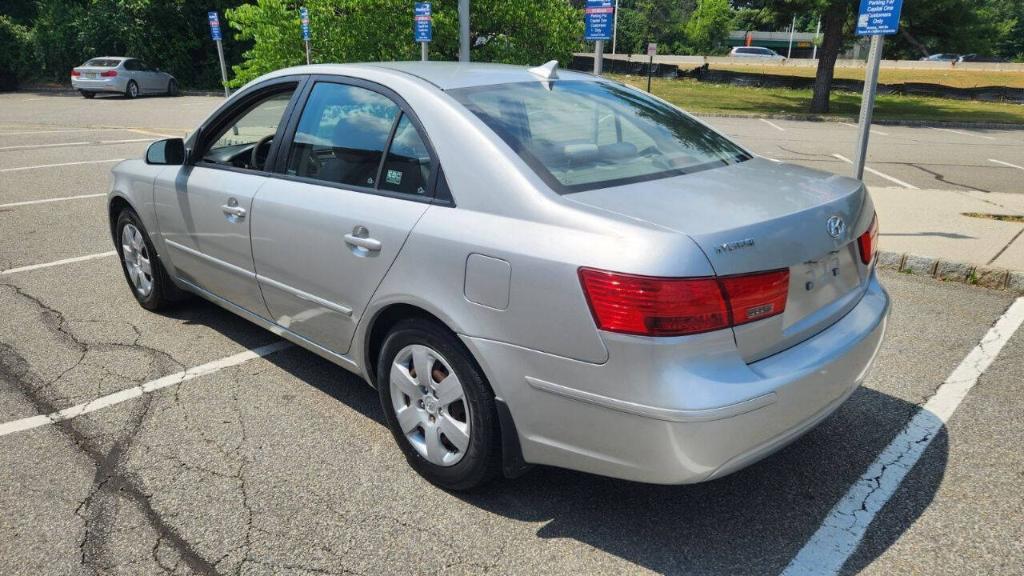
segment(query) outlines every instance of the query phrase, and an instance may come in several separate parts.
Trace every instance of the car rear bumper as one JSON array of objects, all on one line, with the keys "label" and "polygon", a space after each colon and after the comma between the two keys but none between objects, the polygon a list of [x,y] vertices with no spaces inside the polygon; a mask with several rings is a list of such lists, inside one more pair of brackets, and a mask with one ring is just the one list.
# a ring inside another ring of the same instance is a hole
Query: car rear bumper
[{"label": "car rear bumper", "polygon": [[118,77],[90,79],[72,78],[71,82],[73,89],[81,91],[94,92],[115,92],[122,93],[126,90],[127,78],[123,76]]},{"label": "car rear bumper", "polygon": [[667,484],[692,483],[720,477],[749,465],[791,442],[836,410],[863,381],[883,340],[890,299],[874,275],[859,305],[826,330],[787,350],[749,365],[743,362],[728,331],[691,337],[654,339],[605,334],[610,360],[598,366],[495,341],[463,337],[514,418],[525,460],[636,481]]}]

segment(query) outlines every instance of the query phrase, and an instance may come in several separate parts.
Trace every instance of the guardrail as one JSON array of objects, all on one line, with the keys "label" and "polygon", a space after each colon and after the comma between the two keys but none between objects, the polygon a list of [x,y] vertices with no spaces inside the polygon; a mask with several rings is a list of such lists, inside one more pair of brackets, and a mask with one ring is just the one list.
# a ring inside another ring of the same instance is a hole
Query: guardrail
[{"label": "guardrail", "polygon": [[[704,64],[735,65],[761,65],[804,68],[817,66],[818,61],[811,59],[786,59],[777,61],[760,59],[706,56],[658,55],[654,57],[655,64],[686,65],[699,66]],[[961,63],[905,60],[882,60],[881,67],[891,69],[958,70],[1024,72],[1024,63],[992,63],[970,62]],[[649,57],[642,54],[604,54],[604,60],[648,63]],[[863,60],[842,60],[837,60],[836,66],[842,68],[864,68],[867,63]],[[576,53],[578,57],[593,57],[593,53]]]}]

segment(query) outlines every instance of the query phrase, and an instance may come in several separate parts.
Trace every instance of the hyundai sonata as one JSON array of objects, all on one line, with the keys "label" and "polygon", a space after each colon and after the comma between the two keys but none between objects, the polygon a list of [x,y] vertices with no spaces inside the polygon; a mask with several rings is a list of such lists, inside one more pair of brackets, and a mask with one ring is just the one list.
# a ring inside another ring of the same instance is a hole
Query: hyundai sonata
[{"label": "hyundai sonata", "polygon": [[544,67],[431,62],[305,66],[273,72],[238,90],[188,138],[154,142],[143,159],[118,164],[109,198],[110,228],[133,295],[147,309],[161,308],[186,293],[197,294],[363,377],[378,390],[387,423],[412,468],[445,489],[471,489],[499,475],[514,476],[536,463],[650,483],[691,483],[717,478],[758,460],[794,440],[834,411],[862,383],[882,340],[890,300],[875,275],[876,219],[871,199],[861,181],[757,157],[674,106],[632,88],[598,77]]}]

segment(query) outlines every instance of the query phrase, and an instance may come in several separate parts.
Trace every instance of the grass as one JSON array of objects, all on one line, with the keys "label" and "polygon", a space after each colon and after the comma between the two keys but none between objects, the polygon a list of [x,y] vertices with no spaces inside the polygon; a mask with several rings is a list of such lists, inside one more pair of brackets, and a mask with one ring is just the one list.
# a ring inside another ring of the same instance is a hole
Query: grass
[{"label": "grass", "polygon": [[[1015,88],[1024,88],[1024,72],[1016,71],[996,71],[953,69],[897,69],[881,68],[879,81],[881,84],[920,83],[929,83],[961,88],[969,88],[991,86],[1003,86]],[[811,66],[735,65],[724,65],[712,64],[712,69],[747,73],[814,78],[817,69]],[[850,68],[836,67],[835,72],[836,79],[863,80],[865,72],[864,68]]]},{"label": "grass", "polygon": [[[811,89],[757,88],[699,82],[691,79],[669,79],[653,78],[652,93],[696,114],[781,114],[806,115],[812,94]],[[875,120],[902,120],[940,122],[972,122],[1024,124],[1024,105],[910,96],[878,95],[874,115]],[[859,114],[861,94],[833,91],[830,114],[823,116],[829,118],[841,118],[855,121]],[[608,75],[614,79],[642,88],[646,87],[646,77],[622,75]]]}]

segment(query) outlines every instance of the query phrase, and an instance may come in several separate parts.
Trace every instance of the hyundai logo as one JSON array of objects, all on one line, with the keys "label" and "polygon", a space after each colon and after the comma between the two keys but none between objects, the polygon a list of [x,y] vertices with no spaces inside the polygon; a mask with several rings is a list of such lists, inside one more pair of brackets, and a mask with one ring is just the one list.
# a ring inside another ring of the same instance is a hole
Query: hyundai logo
[{"label": "hyundai logo", "polygon": [[843,219],[838,216],[831,216],[826,223],[826,228],[829,235],[835,239],[840,239],[843,235],[846,229],[846,225]]}]

